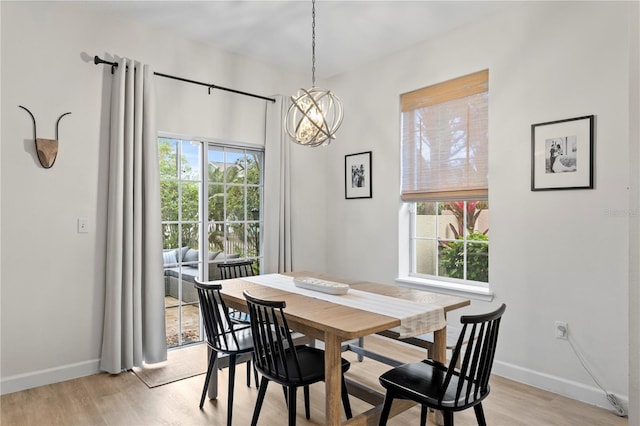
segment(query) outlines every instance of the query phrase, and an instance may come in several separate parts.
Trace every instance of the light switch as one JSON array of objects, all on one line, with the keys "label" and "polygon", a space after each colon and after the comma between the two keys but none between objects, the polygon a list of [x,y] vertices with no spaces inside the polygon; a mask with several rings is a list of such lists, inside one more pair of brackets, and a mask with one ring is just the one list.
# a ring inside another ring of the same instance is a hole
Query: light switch
[{"label": "light switch", "polygon": [[88,227],[88,219],[86,218],[78,218],[77,221],[77,232],[80,233],[87,233],[89,232]]}]

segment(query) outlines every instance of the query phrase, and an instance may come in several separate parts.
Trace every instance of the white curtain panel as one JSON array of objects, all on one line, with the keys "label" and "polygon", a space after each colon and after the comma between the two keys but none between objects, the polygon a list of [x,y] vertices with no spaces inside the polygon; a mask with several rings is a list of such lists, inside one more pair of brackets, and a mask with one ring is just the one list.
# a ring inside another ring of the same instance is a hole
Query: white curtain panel
[{"label": "white curtain panel", "polygon": [[265,151],[264,213],[264,267],[263,273],[282,273],[292,271],[292,265],[291,198],[290,157],[291,142],[284,129],[283,121],[291,102],[288,97],[277,95],[275,103],[268,102],[266,112]]},{"label": "white curtain panel", "polygon": [[101,363],[101,369],[114,374],[143,364],[165,361],[167,356],[164,311],[164,283],[162,261],[159,172],[155,119],[155,100],[154,75],[150,67],[128,59],[121,59],[113,77],[111,100],[109,172],[105,309]]}]

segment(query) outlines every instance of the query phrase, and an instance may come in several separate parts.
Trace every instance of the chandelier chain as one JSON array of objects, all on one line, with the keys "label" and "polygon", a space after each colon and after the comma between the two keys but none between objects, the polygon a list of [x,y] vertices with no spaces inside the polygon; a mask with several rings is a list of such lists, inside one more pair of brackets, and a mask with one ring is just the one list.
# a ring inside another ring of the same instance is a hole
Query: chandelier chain
[{"label": "chandelier chain", "polygon": [[312,0],[312,87],[315,87],[315,0]]}]

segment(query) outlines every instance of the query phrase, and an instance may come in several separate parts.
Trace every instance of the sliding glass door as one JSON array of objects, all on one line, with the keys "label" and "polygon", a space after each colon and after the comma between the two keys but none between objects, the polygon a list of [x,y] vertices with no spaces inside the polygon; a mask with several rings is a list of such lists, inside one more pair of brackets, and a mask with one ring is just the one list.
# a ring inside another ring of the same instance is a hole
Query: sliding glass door
[{"label": "sliding glass door", "polygon": [[212,280],[220,278],[216,264],[241,258],[253,259],[257,274],[262,260],[262,236],[263,161],[264,155],[263,150],[218,142],[164,137],[158,138],[160,163],[164,277],[167,338],[167,346],[173,347],[201,341],[203,336],[197,293],[194,287],[194,279]]}]

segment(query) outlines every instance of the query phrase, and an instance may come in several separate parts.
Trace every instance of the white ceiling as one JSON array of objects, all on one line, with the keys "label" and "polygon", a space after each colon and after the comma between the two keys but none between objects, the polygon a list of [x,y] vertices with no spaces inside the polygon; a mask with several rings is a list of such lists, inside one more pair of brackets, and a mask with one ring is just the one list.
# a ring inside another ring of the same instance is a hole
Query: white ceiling
[{"label": "white ceiling", "polygon": [[[152,26],[167,30],[220,49],[270,63],[279,64],[290,69],[311,72],[311,0],[248,1],[242,0],[212,1],[92,1],[85,4]],[[343,1],[316,0],[316,77],[327,78],[378,58],[403,49],[500,11],[515,3],[507,1],[392,1],[364,0]]]}]

